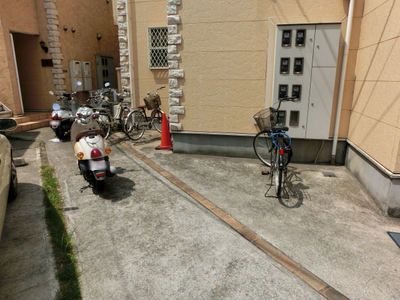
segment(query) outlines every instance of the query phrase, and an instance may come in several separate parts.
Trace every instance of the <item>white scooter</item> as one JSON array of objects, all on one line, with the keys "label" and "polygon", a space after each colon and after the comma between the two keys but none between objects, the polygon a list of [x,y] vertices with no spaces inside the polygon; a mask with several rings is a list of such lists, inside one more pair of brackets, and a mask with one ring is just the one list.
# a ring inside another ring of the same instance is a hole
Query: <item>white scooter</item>
[{"label": "white scooter", "polygon": [[76,114],[76,118],[71,129],[71,140],[74,144],[74,151],[75,155],[78,160],[78,166],[82,175],[89,183],[93,188],[94,193],[98,193],[104,190],[104,182],[107,176],[111,177],[115,175],[115,168],[110,166],[108,155],[111,153],[111,149],[107,142],[104,139],[105,134],[101,129],[96,119],[98,117],[98,113],[94,112],[93,108],[86,106],[84,106],[79,108]]},{"label": "white scooter", "polygon": [[[75,118],[75,115],[79,106],[78,102],[74,97],[75,93],[69,94],[71,93],[65,93],[61,96],[57,97],[57,101],[60,103],[54,103],[52,107],[52,113],[51,117],[50,126],[55,133],[58,139],[62,141],[69,139],[70,131]],[[53,91],[49,91],[50,95],[55,95]]]}]

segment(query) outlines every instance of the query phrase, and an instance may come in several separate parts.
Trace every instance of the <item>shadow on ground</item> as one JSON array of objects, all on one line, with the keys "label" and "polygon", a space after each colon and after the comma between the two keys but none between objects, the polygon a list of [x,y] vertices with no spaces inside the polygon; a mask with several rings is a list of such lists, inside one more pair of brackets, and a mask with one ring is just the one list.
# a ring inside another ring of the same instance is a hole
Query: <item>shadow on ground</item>
[{"label": "shadow on ground", "polygon": [[116,175],[113,177],[106,179],[104,190],[99,196],[104,199],[110,200],[113,202],[117,202],[121,201],[130,197],[135,190],[135,182],[128,178]]},{"label": "shadow on ground", "polygon": [[[309,189],[309,186],[303,184],[303,180],[301,177],[301,172],[297,170],[297,168],[290,166],[288,169],[284,179],[281,197],[279,198],[279,202],[284,206],[288,208],[299,208],[303,203],[304,198],[306,197],[310,200],[309,194],[305,191]],[[268,185],[268,189],[265,194],[265,198],[275,197],[275,191],[273,187],[273,180],[271,176],[271,180]]]}]

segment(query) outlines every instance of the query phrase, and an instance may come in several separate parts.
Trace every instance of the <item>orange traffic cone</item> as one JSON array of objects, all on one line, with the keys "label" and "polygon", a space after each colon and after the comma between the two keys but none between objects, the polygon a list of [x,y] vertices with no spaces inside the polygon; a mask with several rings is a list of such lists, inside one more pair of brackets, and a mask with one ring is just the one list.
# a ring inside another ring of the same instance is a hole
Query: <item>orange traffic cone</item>
[{"label": "orange traffic cone", "polygon": [[154,149],[159,150],[167,150],[171,151],[172,149],[172,144],[171,137],[169,129],[169,126],[165,113],[163,113],[162,116],[161,136],[161,144],[157,147]]}]

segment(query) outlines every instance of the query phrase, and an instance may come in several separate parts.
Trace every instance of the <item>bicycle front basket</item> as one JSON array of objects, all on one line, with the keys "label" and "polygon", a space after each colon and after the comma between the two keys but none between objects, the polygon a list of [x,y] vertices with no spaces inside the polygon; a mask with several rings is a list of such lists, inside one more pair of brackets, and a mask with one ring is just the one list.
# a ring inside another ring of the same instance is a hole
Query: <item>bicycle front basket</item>
[{"label": "bicycle front basket", "polygon": [[160,106],[161,104],[161,100],[159,95],[157,94],[148,94],[144,99],[145,104],[148,110],[151,110]]},{"label": "bicycle front basket", "polygon": [[269,130],[276,125],[276,118],[277,112],[272,108],[265,108],[267,109],[263,109],[255,114],[253,117],[255,121],[257,126],[260,130],[261,131],[265,130]]}]

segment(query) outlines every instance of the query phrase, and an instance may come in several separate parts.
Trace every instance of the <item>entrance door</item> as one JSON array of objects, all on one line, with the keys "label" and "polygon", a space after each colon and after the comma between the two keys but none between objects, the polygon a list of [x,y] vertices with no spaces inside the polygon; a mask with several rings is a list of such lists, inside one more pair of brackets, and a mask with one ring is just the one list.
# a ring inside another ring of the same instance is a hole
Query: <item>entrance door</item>
[{"label": "entrance door", "polygon": [[113,58],[111,57],[102,56],[98,55],[96,58],[97,87],[102,88],[106,82],[109,82],[111,88],[117,88],[116,83],[116,74],[113,62]]},{"label": "entrance door", "polygon": [[51,61],[51,55],[39,46],[41,41],[40,36],[18,33],[11,33],[15,54],[14,56],[17,68],[17,78],[20,90],[23,106],[25,111],[49,111],[51,108],[51,103],[55,101],[53,97],[47,92],[54,89],[52,69],[52,64],[48,65],[42,63],[45,61]]}]

